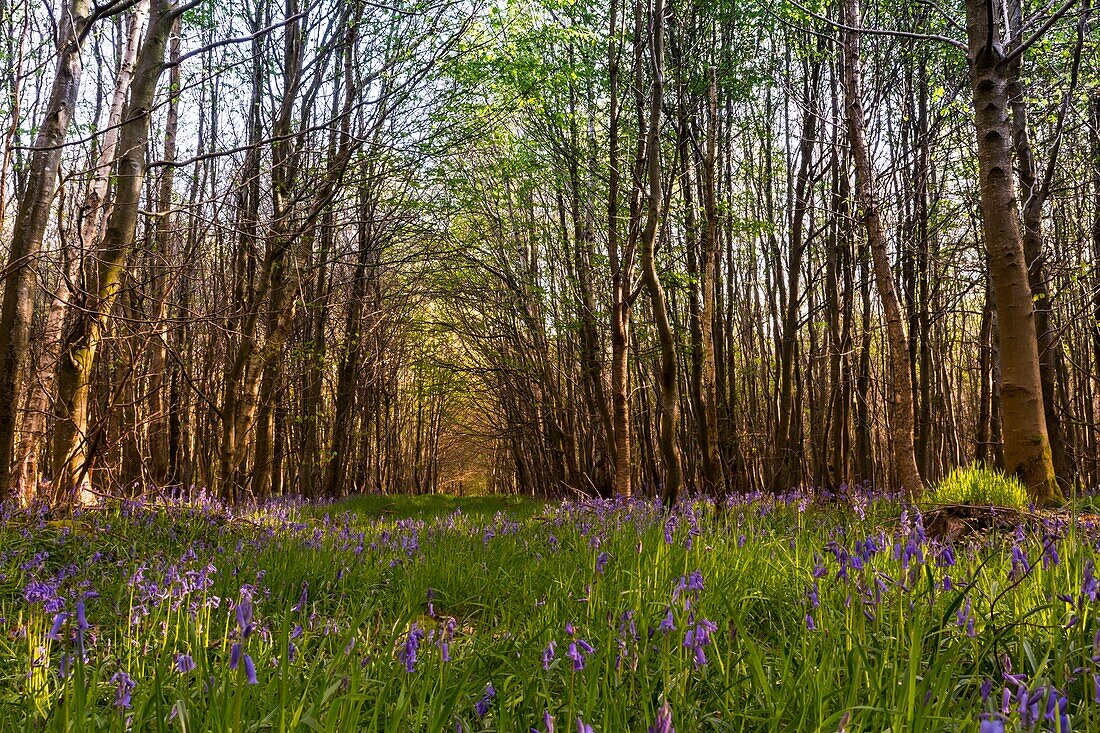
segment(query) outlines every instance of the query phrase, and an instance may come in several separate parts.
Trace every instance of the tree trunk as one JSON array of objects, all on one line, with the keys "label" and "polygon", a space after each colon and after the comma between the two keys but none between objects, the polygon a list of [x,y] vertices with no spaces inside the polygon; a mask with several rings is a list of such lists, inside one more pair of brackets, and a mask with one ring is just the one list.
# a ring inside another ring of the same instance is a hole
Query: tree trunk
[{"label": "tree trunk", "polygon": [[[861,218],[866,228],[876,284],[885,317],[891,369],[890,424],[893,468],[902,489],[911,497],[924,488],[915,456],[913,390],[908,339],[896,287],[891,269],[886,240],[874,190],[874,172],[866,139],[866,125],[862,101],[858,32],[844,32],[843,70],[849,139],[856,173],[857,218]],[[850,28],[858,26],[860,16],[857,0],[844,0],[844,24]]]},{"label": "tree trunk", "polygon": [[[1093,90],[1090,96],[1090,123],[1089,128],[1092,212],[1091,251],[1092,256],[1091,279],[1092,298],[1091,307],[1092,315],[1089,333],[1091,343],[1092,359],[1093,400],[1100,400],[1100,87]],[[1100,414],[1100,404],[1093,405],[1093,414]],[[1090,427],[1095,437],[1098,429],[1094,425]]]},{"label": "tree trunk", "polygon": [[998,321],[1002,382],[1001,397],[1006,467],[1023,480],[1036,504],[1049,504],[1061,496],[1055,479],[1044,409],[1033,298],[1018,217],[1012,162],[1012,139],[1008,116],[1010,75],[991,8],[986,0],[967,0],[967,26],[970,72],[974,102],[983,222],[988,263]]},{"label": "tree trunk", "polygon": [[[632,496],[633,461],[630,404],[630,375],[629,364],[631,297],[635,237],[633,224],[636,193],[631,196],[631,227],[626,246],[620,249],[619,205],[620,187],[619,134],[618,130],[620,113],[619,80],[618,0],[611,0],[608,43],[609,71],[609,161],[607,213],[608,217],[608,254],[611,273],[611,337],[610,392],[612,420],[612,456],[613,464],[612,493],[626,497]],[[640,66],[640,40],[635,43],[635,67]]]},{"label": "tree trunk", "polygon": [[701,348],[697,394],[701,415],[697,416],[700,425],[699,432],[703,462],[703,475],[705,487],[718,495],[726,492],[718,440],[717,397],[717,384],[714,327],[716,306],[717,263],[720,249],[719,238],[719,215],[716,200],[716,178],[715,174],[718,126],[717,115],[717,89],[716,72],[712,67],[709,71],[706,150],[703,162],[703,206],[705,219],[701,250],[701,275],[700,344]]},{"label": "tree trunk", "polygon": [[798,149],[799,161],[797,172],[795,176],[786,268],[786,284],[780,288],[782,315],[780,324],[781,334],[779,341],[779,381],[778,410],[774,445],[775,463],[771,480],[771,490],[778,492],[789,490],[802,479],[799,473],[801,446],[794,427],[797,422],[795,413],[803,408],[795,400],[795,363],[798,359],[799,306],[805,294],[801,290],[800,279],[804,256],[808,245],[805,227],[812,191],[813,156],[816,146],[816,130],[819,116],[816,107],[816,90],[821,64],[816,62],[812,67],[802,100],[804,110]]},{"label": "tree trunk", "polygon": [[[1072,64],[1070,89],[1060,111],[1055,140],[1042,172],[1032,148],[1028,119],[1028,107],[1021,78],[1022,56],[1017,56],[1009,66],[1008,94],[1010,102],[1014,146],[1023,198],[1022,219],[1022,240],[1034,305],[1039,357],[1040,379],[1043,394],[1044,412],[1055,474],[1061,486],[1069,486],[1073,481],[1074,470],[1069,458],[1058,406],[1059,394],[1066,388],[1059,378],[1058,360],[1062,345],[1052,318],[1053,310],[1048,280],[1045,246],[1042,222],[1044,208],[1050,192],[1051,176],[1057,164],[1066,107],[1072,97],[1078,76],[1081,55],[1079,45]],[[1022,10],[1020,2],[1016,0],[1009,5],[1009,24],[1014,35],[1022,32]]]},{"label": "tree trunk", "polygon": [[678,442],[679,402],[675,337],[671,326],[664,289],[660,281],[656,264],[655,252],[663,211],[663,194],[660,143],[660,127],[664,86],[664,39],[665,7],[664,0],[654,0],[650,23],[650,47],[651,75],[648,128],[646,132],[647,200],[645,224],[638,242],[643,280],[649,294],[660,347],[660,364],[658,376],[659,424],[659,446],[664,465],[664,480],[660,497],[666,505],[674,504],[682,484],[682,462]]}]

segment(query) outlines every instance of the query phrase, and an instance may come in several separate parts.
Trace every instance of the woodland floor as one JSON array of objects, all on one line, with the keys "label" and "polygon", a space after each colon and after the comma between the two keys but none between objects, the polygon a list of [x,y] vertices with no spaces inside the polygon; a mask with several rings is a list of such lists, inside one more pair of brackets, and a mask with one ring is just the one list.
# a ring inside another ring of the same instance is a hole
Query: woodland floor
[{"label": "woodland floor", "polygon": [[817,499],[794,494],[683,502],[669,513],[651,501],[548,503],[512,497],[359,497],[331,506],[283,503],[232,511],[212,503],[187,507],[116,506],[62,519],[8,512],[0,529],[0,730],[557,731],[901,730],[1100,729],[1100,644],[1095,566],[1099,535],[1092,524],[1056,516],[972,532],[944,542],[925,529],[920,512],[890,497],[852,496]]}]

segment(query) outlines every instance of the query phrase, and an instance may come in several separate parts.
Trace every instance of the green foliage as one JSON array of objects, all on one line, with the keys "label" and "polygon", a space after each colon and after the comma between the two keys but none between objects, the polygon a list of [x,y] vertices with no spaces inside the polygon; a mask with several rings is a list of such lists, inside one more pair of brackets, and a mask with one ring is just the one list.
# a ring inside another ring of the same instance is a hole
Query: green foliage
[{"label": "green foliage", "polygon": [[1026,488],[1018,478],[978,465],[974,465],[956,469],[926,493],[925,499],[929,504],[937,506],[957,504],[980,506],[991,506],[1021,509],[1028,509],[1029,499]]},{"label": "green foliage", "polygon": [[[0,533],[0,730],[220,731],[541,731],[544,711],[555,716],[558,731],[573,730],[579,716],[598,733],[647,730],[666,701],[678,733],[729,731],[977,731],[979,716],[999,715],[1003,689],[1036,697],[1055,687],[1067,696],[1073,730],[1097,730],[1100,720],[1089,675],[1097,617],[1051,598],[1075,593],[1097,557],[1093,542],[1074,527],[1058,538],[1023,536],[1014,547],[995,543],[956,554],[897,518],[897,504],[857,497],[857,507],[818,507],[797,496],[734,501],[721,508],[702,500],[667,512],[653,503],[625,501],[555,505],[514,497],[369,496],[333,505],[281,505],[237,510],[121,506],[64,522],[12,514]],[[713,624],[700,662],[687,635],[704,623]],[[566,654],[581,638],[592,647],[578,670]],[[244,664],[230,666],[236,645],[256,665],[253,685]],[[412,630],[422,631],[414,665],[404,657]],[[77,598],[85,601],[87,627],[74,612]],[[1014,701],[1006,730],[1019,729]],[[490,683],[496,696],[478,710]],[[1010,662],[1014,681],[1000,682]]]}]

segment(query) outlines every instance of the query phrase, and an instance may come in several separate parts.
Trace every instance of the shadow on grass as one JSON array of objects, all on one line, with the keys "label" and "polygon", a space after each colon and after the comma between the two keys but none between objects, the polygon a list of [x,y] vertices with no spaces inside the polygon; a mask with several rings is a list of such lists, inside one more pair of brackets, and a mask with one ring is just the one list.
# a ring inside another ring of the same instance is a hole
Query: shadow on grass
[{"label": "shadow on grass", "polygon": [[333,512],[349,511],[363,517],[398,519],[406,518],[425,519],[448,515],[458,509],[469,515],[492,515],[498,512],[504,512],[515,518],[529,517],[539,512],[547,503],[543,500],[525,496],[495,495],[468,497],[459,497],[447,495],[391,495],[372,494],[350,497],[327,508]]}]

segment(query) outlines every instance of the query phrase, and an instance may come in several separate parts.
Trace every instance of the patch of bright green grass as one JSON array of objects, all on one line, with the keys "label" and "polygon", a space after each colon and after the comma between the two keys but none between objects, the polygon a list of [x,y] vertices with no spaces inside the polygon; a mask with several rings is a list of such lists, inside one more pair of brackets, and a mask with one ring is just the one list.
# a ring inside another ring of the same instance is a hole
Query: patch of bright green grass
[{"label": "patch of bright green grass", "polygon": [[969,466],[956,469],[928,491],[923,498],[930,506],[954,505],[989,506],[1026,510],[1029,505],[1029,498],[1025,487],[1019,479],[998,471],[979,466]]}]

